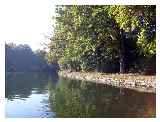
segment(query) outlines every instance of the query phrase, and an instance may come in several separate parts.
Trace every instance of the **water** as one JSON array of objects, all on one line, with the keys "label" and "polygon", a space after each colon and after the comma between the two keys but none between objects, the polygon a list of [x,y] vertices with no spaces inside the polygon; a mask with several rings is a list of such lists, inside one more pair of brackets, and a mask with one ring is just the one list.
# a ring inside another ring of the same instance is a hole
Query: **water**
[{"label": "water", "polygon": [[20,117],[27,118],[25,117],[34,118],[50,118],[59,117],[57,118],[66,117],[98,117],[96,118],[103,117],[152,117],[156,117],[156,95],[151,93],[146,93],[136,92],[132,90],[124,89],[120,89],[100,84],[92,83],[84,81],[78,81],[72,80],[65,78],[59,77],[55,74],[39,73],[6,73],[6,117],[9,118],[22,118]]}]

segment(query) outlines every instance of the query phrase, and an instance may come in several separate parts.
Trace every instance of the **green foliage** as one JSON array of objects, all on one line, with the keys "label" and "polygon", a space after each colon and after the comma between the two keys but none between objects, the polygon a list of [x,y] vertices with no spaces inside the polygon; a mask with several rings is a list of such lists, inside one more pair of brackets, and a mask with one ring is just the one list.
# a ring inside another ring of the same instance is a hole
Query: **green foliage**
[{"label": "green foliage", "polygon": [[[99,69],[100,65],[102,65],[108,69],[107,64],[109,62],[113,62],[118,59],[120,64],[119,67],[124,68],[122,64],[125,64],[125,58],[131,57],[132,59],[128,59],[128,63],[134,58],[136,58],[134,53],[138,52],[137,56],[140,55],[151,57],[156,54],[155,44],[156,46],[155,31],[155,6],[125,6],[119,5],[111,6],[113,5],[91,6],[86,5],[78,6],[57,6],[56,9],[56,17],[55,15],[56,24],[49,48],[50,50],[48,59],[51,60],[55,59],[59,62],[62,67],[66,69],[77,70],[94,70]],[[133,44],[132,48],[128,47],[131,43]],[[131,61],[132,63],[135,61]]]},{"label": "green foliage", "polygon": [[[140,29],[139,30],[139,34],[137,34],[138,38],[137,42],[137,46],[140,48],[139,52],[144,55],[147,56],[152,56],[156,54],[156,46],[155,31],[151,30],[148,29],[155,25],[156,7],[154,6],[110,6],[109,11],[109,15],[115,19],[118,24],[119,24],[120,28],[124,29],[126,31],[131,31],[136,28]],[[149,38],[148,37],[149,35],[153,35]],[[142,19],[139,19],[140,18]],[[155,30],[155,27],[154,28]]]},{"label": "green foliage", "polygon": [[141,52],[142,53],[146,56],[155,55],[156,53],[156,41],[155,37],[151,40],[147,39],[147,35],[146,37],[147,33],[147,30],[143,28],[142,28],[139,35],[138,34],[138,38],[137,43],[138,47],[142,49]]},{"label": "green foliage", "polygon": [[45,58],[46,52],[42,50],[38,50],[34,52],[31,49],[28,45],[17,45],[10,43],[12,44],[6,44],[5,47],[6,51],[5,49],[6,54],[5,57],[6,55],[5,59],[6,71],[13,72],[19,72],[36,71],[48,71],[49,69],[49,65],[47,64],[47,60]]}]

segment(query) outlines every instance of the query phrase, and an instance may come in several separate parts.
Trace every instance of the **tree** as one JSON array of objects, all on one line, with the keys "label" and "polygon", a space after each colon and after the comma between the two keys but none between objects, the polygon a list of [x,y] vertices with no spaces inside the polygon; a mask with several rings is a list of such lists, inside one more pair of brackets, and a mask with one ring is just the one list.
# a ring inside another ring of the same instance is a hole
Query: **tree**
[{"label": "tree", "polygon": [[[134,52],[138,53],[137,55],[143,55],[147,57],[152,57],[152,55],[155,55],[155,11],[155,6],[88,6],[82,5],[84,6],[57,6],[56,10],[57,16],[55,17],[56,21],[56,25],[54,34],[50,44],[50,59],[57,59],[61,65],[67,68],[72,69],[80,70],[97,69],[101,69],[97,71],[99,71],[109,62],[117,62],[117,58],[119,61],[119,69],[120,73],[124,73],[126,69],[126,61],[129,55],[135,55]],[[133,46],[129,46],[132,42]]]},{"label": "tree", "polygon": [[[5,62],[6,70],[6,71],[13,72],[22,72],[39,71],[50,71],[51,67],[48,64],[46,58],[45,60],[46,52],[47,51],[42,50],[38,50],[34,52],[31,49],[28,45],[16,45],[12,43],[8,44],[6,44],[5,47],[6,55],[5,59],[6,63]],[[52,69],[53,71],[53,68]]]}]

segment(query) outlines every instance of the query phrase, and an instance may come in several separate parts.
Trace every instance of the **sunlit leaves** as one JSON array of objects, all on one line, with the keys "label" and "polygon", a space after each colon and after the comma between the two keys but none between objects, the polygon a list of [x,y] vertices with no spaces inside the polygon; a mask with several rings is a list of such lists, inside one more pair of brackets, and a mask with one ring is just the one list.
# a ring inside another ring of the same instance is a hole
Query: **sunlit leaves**
[{"label": "sunlit leaves", "polygon": [[[132,6],[116,5],[90,6],[85,5],[79,6],[73,5],[75,6],[57,6],[57,10],[55,31],[53,35],[53,38],[51,42],[52,47],[50,51],[52,55],[53,52],[52,58],[57,58],[61,64],[66,65],[70,65],[71,68],[73,63],[76,65],[73,65],[79,67],[82,69],[86,69],[92,67],[92,68],[99,64],[99,62],[103,62],[114,59],[120,57],[118,52],[121,52],[120,49],[123,40],[127,40],[128,45],[134,41],[134,47],[137,47],[133,50],[136,50],[142,55],[148,56],[153,55],[156,53],[155,47],[156,43],[155,34],[155,19],[155,11],[154,13],[155,6]],[[126,47],[123,47],[125,50],[130,48]]]},{"label": "sunlit leaves", "polygon": [[139,48],[141,48],[140,52],[147,56],[152,55],[154,55],[156,52],[156,42],[155,38],[149,42],[149,39],[148,41],[146,34],[147,36],[147,30],[144,28],[142,28],[140,34],[138,35],[138,39],[137,44]]},{"label": "sunlit leaves", "polygon": [[140,49],[140,51],[139,51],[142,55],[142,52],[145,56],[154,55],[156,52],[155,48],[156,42],[154,37],[153,37],[149,39],[148,40],[147,36],[156,32],[150,31],[151,32],[147,33],[149,27],[155,24],[155,6],[123,6],[117,5],[115,6],[110,6],[108,10],[109,10],[109,15],[115,19],[118,24],[119,24],[120,28],[124,29],[126,32],[131,31],[132,31],[137,28],[138,28],[140,32],[139,32],[137,36],[138,36],[137,45]]}]

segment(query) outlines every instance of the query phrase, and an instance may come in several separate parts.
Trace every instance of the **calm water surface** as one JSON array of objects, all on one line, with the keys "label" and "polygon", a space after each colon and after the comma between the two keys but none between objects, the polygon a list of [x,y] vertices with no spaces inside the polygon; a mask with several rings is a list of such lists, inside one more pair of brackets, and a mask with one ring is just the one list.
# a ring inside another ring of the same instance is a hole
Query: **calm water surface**
[{"label": "calm water surface", "polygon": [[151,93],[146,93],[136,92],[131,90],[114,88],[107,85],[92,83],[84,81],[78,81],[72,80],[65,78],[59,77],[55,74],[39,73],[6,73],[6,92],[5,96],[6,102],[6,117],[9,118],[15,117],[21,118],[30,117],[28,118],[34,117],[38,118],[71,117],[156,117],[156,95]]}]

